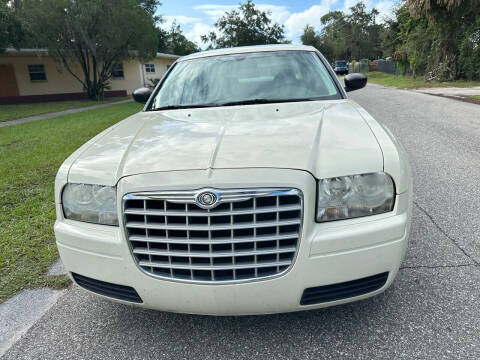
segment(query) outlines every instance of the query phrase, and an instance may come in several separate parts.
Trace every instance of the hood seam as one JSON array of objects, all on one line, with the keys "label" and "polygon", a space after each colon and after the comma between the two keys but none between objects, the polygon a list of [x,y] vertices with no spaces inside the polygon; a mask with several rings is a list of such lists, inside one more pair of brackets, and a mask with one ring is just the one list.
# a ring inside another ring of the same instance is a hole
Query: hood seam
[{"label": "hood seam", "polygon": [[375,132],[370,125],[363,115],[355,106],[351,105],[360,116],[363,121],[367,126],[371,132],[375,139],[377,143],[379,148],[382,155],[382,171],[385,171],[385,157],[383,149],[379,141]]}]

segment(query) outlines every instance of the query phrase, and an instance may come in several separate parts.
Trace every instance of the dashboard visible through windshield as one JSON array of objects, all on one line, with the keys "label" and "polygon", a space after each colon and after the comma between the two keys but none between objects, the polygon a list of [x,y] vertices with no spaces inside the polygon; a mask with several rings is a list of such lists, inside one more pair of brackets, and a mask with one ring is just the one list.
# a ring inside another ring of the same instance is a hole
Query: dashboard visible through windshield
[{"label": "dashboard visible through windshield", "polygon": [[149,106],[149,110],[164,110],[182,108],[258,104],[263,103],[335,99],[342,98],[330,74],[317,54],[311,51],[273,51],[264,52],[232,54],[204,57],[180,61],[175,66],[168,74]]}]

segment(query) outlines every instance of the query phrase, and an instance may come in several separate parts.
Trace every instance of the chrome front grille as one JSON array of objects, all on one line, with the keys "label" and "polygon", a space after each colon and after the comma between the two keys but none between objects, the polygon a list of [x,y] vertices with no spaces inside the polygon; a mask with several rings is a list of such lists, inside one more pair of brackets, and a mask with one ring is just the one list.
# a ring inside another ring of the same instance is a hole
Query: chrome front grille
[{"label": "chrome front grille", "polygon": [[[124,223],[127,237],[134,259],[141,269],[152,276],[181,281],[204,282],[209,283],[246,281],[260,279],[278,275],[286,271],[293,263],[299,243],[303,212],[303,203],[301,193],[298,189],[249,189],[227,190],[205,189],[194,191],[125,194],[123,201]],[[198,202],[197,195],[206,191],[214,193],[218,202],[215,208],[205,209]]]}]

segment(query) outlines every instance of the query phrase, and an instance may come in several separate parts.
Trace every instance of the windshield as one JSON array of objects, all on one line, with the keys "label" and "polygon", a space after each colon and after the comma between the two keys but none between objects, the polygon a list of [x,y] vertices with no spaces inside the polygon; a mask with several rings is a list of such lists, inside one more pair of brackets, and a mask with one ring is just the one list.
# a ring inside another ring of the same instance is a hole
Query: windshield
[{"label": "windshield", "polygon": [[151,110],[169,108],[204,106],[217,106],[238,105],[243,102],[254,104],[258,103],[330,99],[340,99],[341,97],[329,73],[316,53],[308,51],[277,51],[271,52],[247,53],[206,57],[182,61],[176,64],[161,86],[150,107]]},{"label": "windshield", "polygon": [[345,67],[346,65],[346,61],[337,61],[336,64],[337,67]]}]

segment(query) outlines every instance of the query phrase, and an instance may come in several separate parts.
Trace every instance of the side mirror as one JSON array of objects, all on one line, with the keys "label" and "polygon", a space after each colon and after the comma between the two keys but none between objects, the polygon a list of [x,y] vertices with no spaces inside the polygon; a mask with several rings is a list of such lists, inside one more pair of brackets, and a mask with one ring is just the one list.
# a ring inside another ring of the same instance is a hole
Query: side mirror
[{"label": "side mirror", "polygon": [[357,90],[362,88],[366,86],[367,82],[367,78],[368,77],[363,74],[359,73],[351,73],[353,74],[349,74],[344,77],[345,89],[346,92]]},{"label": "side mirror", "polygon": [[148,88],[139,88],[135,90],[134,90],[132,94],[133,97],[135,101],[141,103],[145,104],[148,100],[152,93],[152,92],[153,91]]}]

